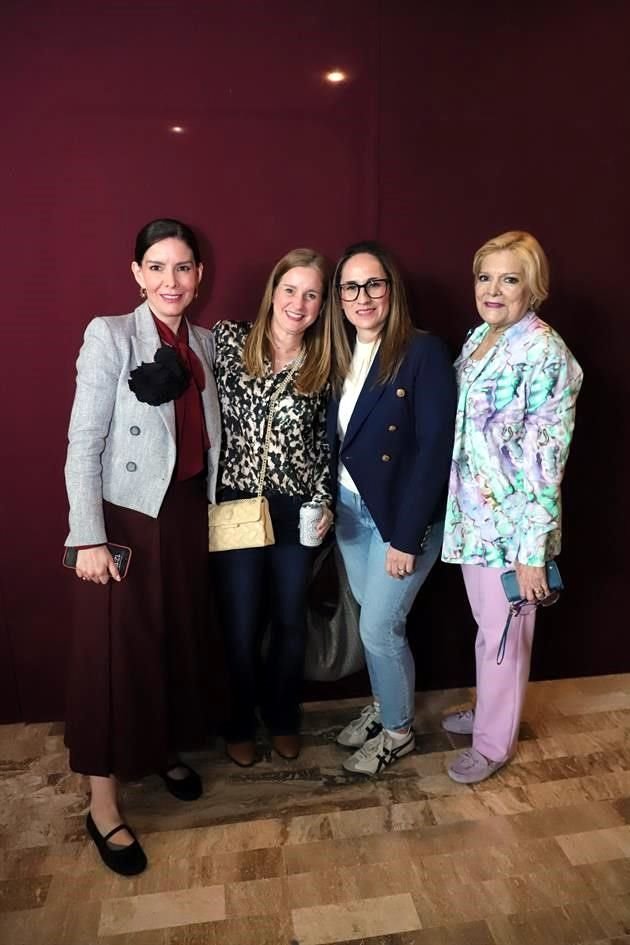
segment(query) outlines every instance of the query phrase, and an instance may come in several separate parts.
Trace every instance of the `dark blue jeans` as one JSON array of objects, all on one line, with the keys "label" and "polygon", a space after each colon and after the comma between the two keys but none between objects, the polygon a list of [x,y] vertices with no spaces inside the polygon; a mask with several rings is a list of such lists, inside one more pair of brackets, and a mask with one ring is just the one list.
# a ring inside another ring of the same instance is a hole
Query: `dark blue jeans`
[{"label": "dark blue jeans", "polygon": [[[232,700],[231,719],[225,734],[228,741],[248,740],[254,737],[256,725],[256,707],[260,708],[263,720],[272,734],[293,734],[299,730],[306,627],[306,593],[311,576],[314,550],[299,544],[298,530],[299,510],[303,498],[268,495],[276,543],[272,546],[215,553],[211,555],[220,619],[224,636]],[[220,499],[237,498],[239,494],[223,492]]]}]

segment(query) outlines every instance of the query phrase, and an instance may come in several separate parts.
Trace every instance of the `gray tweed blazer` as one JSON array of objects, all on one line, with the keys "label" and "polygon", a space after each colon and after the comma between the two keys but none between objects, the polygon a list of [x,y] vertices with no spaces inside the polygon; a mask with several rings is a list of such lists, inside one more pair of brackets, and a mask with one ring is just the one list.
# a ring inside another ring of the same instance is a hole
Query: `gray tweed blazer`
[{"label": "gray tweed blazer", "polygon": [[[130,372],[143,361],[151,363],[161,342],[150,310],[144,302],[132,314],[94,318],[87,327],[77,362],[77,384],[68,433],[69,444],[65,469],[66,486],[70,505],[68,546],[96,545],[107,541],[103,517],[102,500],[157,517],[172,476],[176,458],[175,402],[152,406],[139,402],[128,386]],[[213,372],[214,344],[210,330],[189,324],[189,345],[203,364],[206,380],[202,400],[209,439],[207,492],[209,501],[214,503],[221,438],[220,412]]]}]

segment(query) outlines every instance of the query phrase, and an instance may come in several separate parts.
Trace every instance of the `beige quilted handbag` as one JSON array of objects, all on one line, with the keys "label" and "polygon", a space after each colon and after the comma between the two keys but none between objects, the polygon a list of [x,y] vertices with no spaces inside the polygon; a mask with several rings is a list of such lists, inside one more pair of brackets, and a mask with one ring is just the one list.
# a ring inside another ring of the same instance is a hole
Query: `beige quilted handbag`
[{"label": "beige quilted handbag", "polygon": [[268,502],[262,494],[265,476],[272,429],[272,423],[278,399],[287,387],[295,373],[303,363],[306,353],[302,350],[284,379],[274,392],[270,400],[261,467],[256,497],[223,502],[208,507],[209,530],[209,551],[214,552],[256,547],[263,547],[274,544],[275,540]]},{"label": "beige quilted handbag", "polygon": [[232,550],[242,548],[262,547],[274,544],[274,535],[267,498],[263,496],[246,499],[228,501],[215,505],[209,506],[209,548],[210,552]]}]

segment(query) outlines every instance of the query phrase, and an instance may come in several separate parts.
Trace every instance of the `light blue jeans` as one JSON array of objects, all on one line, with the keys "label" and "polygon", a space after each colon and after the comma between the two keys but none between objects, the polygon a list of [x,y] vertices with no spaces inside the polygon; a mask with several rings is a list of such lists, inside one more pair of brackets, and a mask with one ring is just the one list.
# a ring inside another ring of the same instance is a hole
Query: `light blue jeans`
[{"label": "light blue jeans", "polygon": [[384,569],[389,542],[384,542],[365,504],[359,495],[339,484],[335,525],[337,541],[343,557],[351,589],[361,608],[360,621],[360,635],[364,648],[374,699],[379,702],[382,723],[386,729],[397,730],[413,724],[415,713],[415,667],[406,636],[406,619],[418,592],[440,553],[443,529],[441,524],[433,526],[425,544],[423,553],[417,556],[415,572],[401,580],[388,575]]}]

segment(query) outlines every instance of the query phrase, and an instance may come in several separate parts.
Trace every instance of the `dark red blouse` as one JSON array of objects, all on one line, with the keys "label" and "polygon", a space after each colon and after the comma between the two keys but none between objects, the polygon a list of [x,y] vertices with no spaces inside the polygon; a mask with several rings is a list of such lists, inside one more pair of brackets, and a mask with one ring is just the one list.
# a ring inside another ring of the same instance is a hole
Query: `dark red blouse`
[{"label": "dark red blouse", "polygon": [[156,327],[163,343],[175,349],[179,358],[191,376],[191,382],[184,393],[175,400],[177,455],[173,481],[180,481],[194,477],[205,469],[206,453],[210,445],[206,427],[200,393],[205,389],[205,377],[203,367],[198,357],[190,348],[187,322],[182,318],[177,335],[164,323],[153,316]]}]

